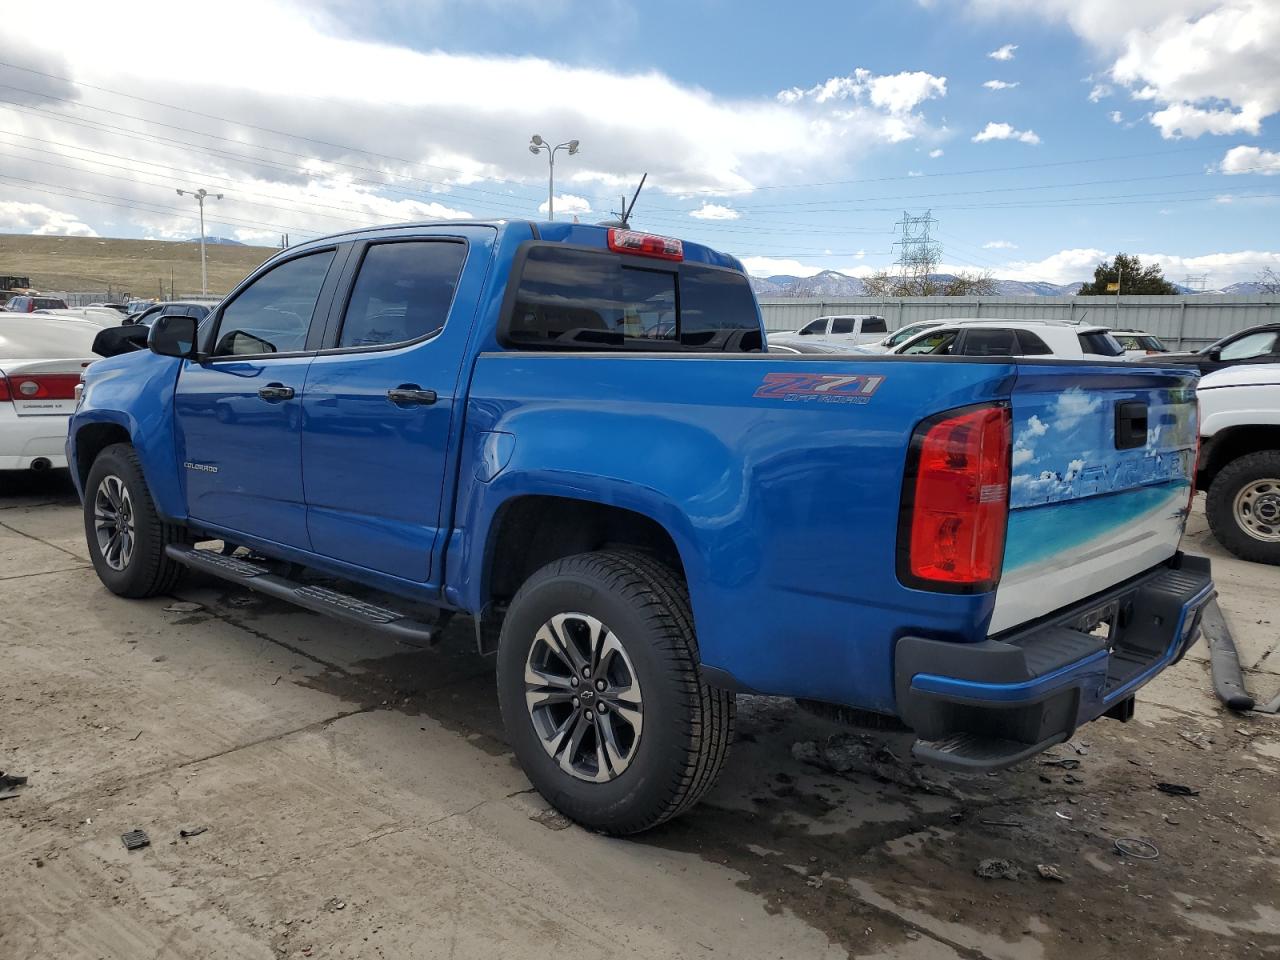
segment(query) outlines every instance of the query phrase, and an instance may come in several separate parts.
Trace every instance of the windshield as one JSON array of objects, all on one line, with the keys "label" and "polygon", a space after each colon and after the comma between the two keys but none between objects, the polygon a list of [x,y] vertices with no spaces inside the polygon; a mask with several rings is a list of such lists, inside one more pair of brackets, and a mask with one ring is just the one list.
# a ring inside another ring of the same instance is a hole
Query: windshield
[{"label": "windshield", "polygon": [[884,345],[888,347],[894,347],[904,342],[917,334],[938,324],[928,322],[911,324],[900,329],[883,341]]}]

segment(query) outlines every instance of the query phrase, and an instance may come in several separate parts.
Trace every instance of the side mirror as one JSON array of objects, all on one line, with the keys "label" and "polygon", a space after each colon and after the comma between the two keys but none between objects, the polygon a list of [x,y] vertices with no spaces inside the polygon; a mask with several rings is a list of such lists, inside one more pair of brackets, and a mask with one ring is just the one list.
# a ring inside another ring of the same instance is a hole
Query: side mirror
[{"label": "side mirror", "polygon": [[159,355],[190,359],[196,357],[196,344],[197,322],[194,318],[183,315],[166,315],[158,318],[151,326],[147,344],[151,351]]},{"label": "side mirror", "polygon": [[1216,347],[1211,349],[1207,352],[1207,356],[1213,361],[1217,361],[1220,360],[1221,354],[1221,349]]}]

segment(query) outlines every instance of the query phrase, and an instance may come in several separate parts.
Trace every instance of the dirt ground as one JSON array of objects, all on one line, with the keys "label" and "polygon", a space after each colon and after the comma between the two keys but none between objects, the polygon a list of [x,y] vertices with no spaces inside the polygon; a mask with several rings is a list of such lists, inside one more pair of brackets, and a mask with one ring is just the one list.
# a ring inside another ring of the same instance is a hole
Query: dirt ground
[{"label": "dirt ground", "polygon": [[[737,746],[721,784],[694,813],[638,839],[610,840],[569,825],[532,792],[502,740],[490,661],[475,656],[470,622],[457,619],[436,649],[413,649],[211,581],[187,580],[169,597],[130,603],[107,594],[89,567],[73,493],[58,476],[0,479],[0,769],[30,776],[26,788],[0,806],[0,958],[385,958],[592,957],[877,958],[892,960],[1280,957],[1280,719],[1230,715],[1214,699],[1203,648],[1146,688],[1132,723],[1098,722],[1050,755],[997,775],[964,779],[912,764],[907,735],[862,733],[817,718],[786,701],[743,698]],[[1280,687],[1280,571],[1224,557],[1196,511],[1187,547],[1213,555],[1219,589],[1255,693],[1270,698]],[[1120,856],[1114,840],[1144,837],[1159,850],[1154,861]],[[1007,859],[1009,878],[983,879],[974,871],[987,859]],[[128,852],[120,835],[136,828],[149,833],[151,846]],[[1160,781],[1188,786],[1198,794],[1177,797],[1156,789]]]}]

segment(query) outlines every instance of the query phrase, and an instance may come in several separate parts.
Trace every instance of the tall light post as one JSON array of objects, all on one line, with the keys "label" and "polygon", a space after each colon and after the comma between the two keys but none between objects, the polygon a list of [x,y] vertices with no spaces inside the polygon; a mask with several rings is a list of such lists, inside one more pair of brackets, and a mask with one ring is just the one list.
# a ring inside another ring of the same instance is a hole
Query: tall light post
[{"label": "tall light post", "polygon": [[575,139],[557,145],[553,147],[539,135],[535,134],[531,138],[528,150],[535,155],[545,151],[548,155],[549,169],[548,220],[554,220],[554,173],[555,153],[561,149],[566,149],[569,155],[575,155],[579,148],[579,141]]},{"label": "tall light post", "polygon": [[179,196],[194,196],[199,204],[200,230],[200,249],[202,284],[202,296],[207,296],[207,274],[205,240],[204,207],[205,200],[211,197],[217,200],[223,199],[223,194],[210,194],[205,188],[200,188],[194,191],[187,191],[180,188],[176,191]]}]

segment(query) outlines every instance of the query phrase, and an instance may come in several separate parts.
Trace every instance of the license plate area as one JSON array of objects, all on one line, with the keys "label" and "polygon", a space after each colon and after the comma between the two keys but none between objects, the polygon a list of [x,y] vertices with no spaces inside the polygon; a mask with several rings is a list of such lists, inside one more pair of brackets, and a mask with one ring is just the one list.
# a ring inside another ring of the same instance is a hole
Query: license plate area
[{"label": "license plate area", "polygon": [[1109,652],[1114,649],[1120,628],[1120,620],[1121,600],[1112,599],[1078,616],[1069,626],[1073,629],[1102,641]]}]

